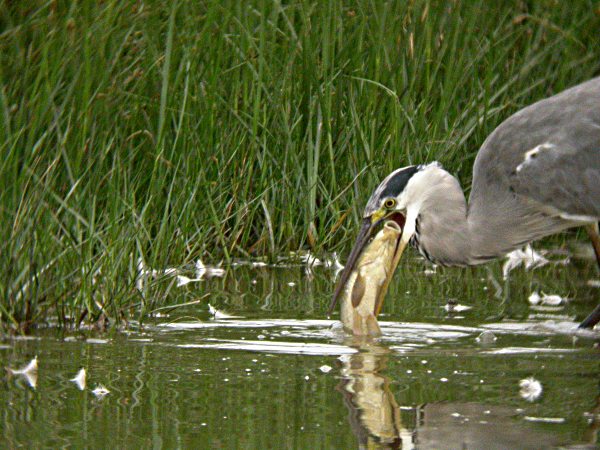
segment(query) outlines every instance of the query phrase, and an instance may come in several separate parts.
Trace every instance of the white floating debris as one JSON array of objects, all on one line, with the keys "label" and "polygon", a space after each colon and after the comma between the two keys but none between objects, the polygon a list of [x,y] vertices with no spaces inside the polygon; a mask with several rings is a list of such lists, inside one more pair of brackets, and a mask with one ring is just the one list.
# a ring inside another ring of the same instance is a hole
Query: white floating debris
[{"label": "white floating debris", "polygon": [[87,343],[94,344],[105,344],[109,342],[110,341],[109,339],[93,338],[87,338],[85,342]]},{"label": "white floating debris", "polygon": [[107,388],[100,384],[91,392],[98,398],[101,399],[105,396],[111,392],[107,389]]},{"label": "white floating debris", "polygon": [[489,344],[494,343],[497,339],[496,335],[491,331],[487,330],[485,330],[475,339],[477,343],[485,344]]},{"label": "white floating debris", "polygon": [[81,368],[80,370],[74,378],[70,379],[70,381],[74,382],[80,390],[84,390],[86,386],[86,372],[85,368]]},{"label": "white floating debris", "polygon": [[532,248],[529,244],[522,250],[518,249],[511,252],[506,255],[507,259],[502,268],[504,280],[505,280],[510,272],[524,263],[526,270],[533,269],[544,266],[550,262],[539,253],[532,249]]},{"label": "white floating debris", "polygon": [[38,371],[38,366],[37,355],[28,363],[28,365],[20,369],[16,369],[6,368],[7,372],[11,375],[15,375],[24,377],[29,385],[34,389],[35,389],[37,385]]},{"label": "white floating debris", "polygon": [[163,271],[161,271],[149,268],[146,266],[141,256],[138,260],[137,270],[138,272],[136,282],[136,286],[138,290],[143,290],[144,285],[149,278],[155,279],[162,275],[174,275],[178,273],[178,269],[172,268],[168,268]]},{"label": "white floating debris", "polygon": [[[143,258],[139,257],[138,260],[137,269],[136,288],[141,291],[144,287],[145,283],[150,279],[155,279],[161,276],[176,276],[180,273],[180,269],[169,267],[161,271],[156,269],[148,268],[144,262]],[[178,284],[179,286],[179,279]]]},{"label": "white floating debris", "polygon": [[448,379],[444,377],[440,378],[440,381],[446,383],[444,382],[448,382]]},{"label": "white floating debris", "polygon": [[550,306],[557,306],[562,304],[566,302],[566,298],[561,297],[560,295],[555,295],[557,294],[550,295],[543,293],[542,294],[542,299],[541,297],[542,304],[544,304]]},{"label": "white floating debris", "polygon": [[304,378],[307,382],[310,378],[307,374]]},{"label": "white floating debris", "polygon": [[15,369],[7,368],[6,370],[10,373],[14,375],[25,375],[30,374],[37,373],[38,367],[38,363],[37,356],[35,356],[26,366],[20,369]]},{"label": "white floating debris", "polygon": [[535,290],[528,298],[529,303],[534,306],[540,304],[550,306],[558,306],[566,303],[567,299],[559,295],[553,294],[550,295],[543,292],[541,296]]},{"label": "white floating debris", "polygon": [[463,305],[459,304],[456,300],[452,299],[449,299],[446,304],[443,307],[446,311],[450,313],[466,311],[472,309],[472,307],[471,306]]},{"label": "white floating debris", "polygon": [[222,313],[215,308],[210,304],[208,304],[209,312],[214,318],[219,318],[218,315],[219,317]]},{"label": "white floating debris", "polygon": [[434,264],[430,267],[432,268],[428,268],[423,271],[424,275],[429,276],[435,275],[437,272],[437,266],[438,265]]},{"label": "white floating debris", "polygon": [[177,275],[176,278],[177,287],[181,287],[193,282],[197,282],[202,281],[202,278],[190,278],[186,276],[181,275]]},{"label": "white floating debris", "polygon": [[218,310],[210,304],[208,304],[209,312],[213,317],[213,318],[218,320],[221,319],[225,319],[240,318],[240,316],[236,316],[227,314],[219,310]]},{"label": "white floating debris", "polygon": [[198,259],[195,265],[197,279],[201,279],[204,277],[221,277],[225,275],[225,270],[220,267],[216,266],[205,266],[201,259]]},{"label": "white floating debris", "polygon": [[288,282],[288,284],[287,282],[288,286],[292,287],[296,286],[296,283],[294,282]]},{"label": "white floating debris", "polygon": [[534,291],[528,298],[528,302],[532,305],[537,305],[540,303],[541,299],[541,298],[538,292],[536,291]]},{"label": "white floating debris", "polygon": [[255,261],[251,263],[251,266],[255,268],[261,267],[265,267],[268,265],[265,262],[261,261]]},{"label": "white floating debris", "polygon": [[552,423],[556,423],[557,424],[566,422],[565,418],[540,417],[529,416],[524,416],[523,419],[530,422]]},{"label": "white floating debris", "polygon": [[533,402],[541,396],[543,389],[541,383],[533,377],[522,379],[519,383],[520,391],[519,393],[522,398],[528,401]]},{"label": "white floating debris", "polygon": [[301,260],[308,266],[310,267],[319,266],[323,265],[323,262],[309,252],[306,254],[301,256]]},{"label": "white floating debris", "polygon": [[332,269],[335,273],[336,276],[344,267],[340,262],[336,252],[334,252],[331,258],[326,260],[325,260],[324,264],[326,268],[328,268]]},{"label": "white floating debris", "polygon": [[328,365],[323,365],[318,369],[322,372],[325,373],[329,373],[332,369],[332,367]]}]

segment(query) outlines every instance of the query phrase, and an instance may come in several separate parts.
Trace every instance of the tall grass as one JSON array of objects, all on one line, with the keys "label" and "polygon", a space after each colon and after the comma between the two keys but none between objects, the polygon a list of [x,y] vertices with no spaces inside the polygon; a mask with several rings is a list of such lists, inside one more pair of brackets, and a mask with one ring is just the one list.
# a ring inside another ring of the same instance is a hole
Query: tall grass
[{"label": "tall grass", "polygon": [[16,330],[52,319],[62,325],[93,322],[106,315],[114,322],[143,313],[160,301],[165,287],[149,285],[141,292],[134,288],[138,257],[154,268],[186,263],[198,257],[227,260],[234,256],[267,255],[308,247],[317,252],[346,249],[367,196],[382,176],[399,166],[437,159],[458,176],[468,190],[471,166],[479,145],[500,121],[524,105],[598,74],[600,13],[595,2],[519,1],[498,2],[374,1],[145,1],[0,1],[0,318],[5,328]]}]

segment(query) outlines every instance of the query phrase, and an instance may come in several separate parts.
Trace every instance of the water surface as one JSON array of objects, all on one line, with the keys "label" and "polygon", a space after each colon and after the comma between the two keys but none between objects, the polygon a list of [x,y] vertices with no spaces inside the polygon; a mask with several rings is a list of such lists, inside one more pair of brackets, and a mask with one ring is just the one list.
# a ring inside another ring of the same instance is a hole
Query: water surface
[{"label": "water surface", "polygon": [[[591,262],[575,261],[566,266],[555,263],[529,273],[517,268],[505,282],[499,266],[462,270],[437,269],[435,274],[418,257],[403,263],[390,290],[380,321],[384,336],[377,340],[359,340],[343,335],[335,325],[337,317],[326,318],[326,311],[333,285],[333,271],[318,266],[308,275],[304,266],[281,268],[229,267],[225,277],[190,284],[175,290],[163,305],[182,304],[201,299],[199,304],[164,311],[123,333],[101,334],[44,329],[25,339],[5,339],[0,347],[2,366],[21,368],[37,355],[39,367],[35,382],[22,375],[5,376],[0,394],[2,447],[171,448],[356,448],[362,446],[408,448],[545,448],[596,445],[599,409],[597,332],[575,332],[576,324],[598,299],[597,272]],[[527,298],[534,289],[570,298],[566,304],[557,306],[530,305]],[[216,320],[208,313],[207,302],[235,317]],[[449,298],[472,309],[449,314],[444,307]],[[531,377],[541,385],[541,392],[520,388],[520,381]],[[87,370],[86,385],[82,391],[72,379],[82,367]],[[101,397],[93,392],[100,384],[110,392]]]}]

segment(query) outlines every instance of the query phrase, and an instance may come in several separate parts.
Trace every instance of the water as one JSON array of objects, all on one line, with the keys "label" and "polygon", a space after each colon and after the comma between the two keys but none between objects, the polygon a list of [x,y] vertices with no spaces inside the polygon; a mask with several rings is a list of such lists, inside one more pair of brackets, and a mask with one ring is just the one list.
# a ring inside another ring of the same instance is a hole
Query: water
[{"label": "water", "polygon": [[[363,447],[436,448],[550,448],[560,446],[595,445],[600,414],[598,332],[573,332],[576,324],[598,299],[598,288],[587,280],[599,278],[591,262],[577,261],[566,266],[554,264],[529,272],[516,268],[508,282],[502,280],[500,265],[466,270],[437,269],[435,275],[418,259],[404,261],[390,290],[381,319],[383,338],[372,342],[345,337],[325,315],[332,287],[332,271],[317,267],[309,277],[302,267],[270,269],[243,267],[229,269],[226,276],[177,288],[164,304],[183,304],[203,298],[200,304],[162,310],[160,315],[117,335],[41,330],[29,339],[5,339],[0,346],[1,365],[21,369],[37,354],[39,367],[35,381],[23,375],[5,375],[0,393],[2,408],[0,427],[3,447],[182,448],[351,448]],[[534,289],[570,298],[566,305],[550,307],[529,304],[527,298]],[[207,302],[237,318],[213,320],[209,314]],[[450,313],[444,308],[449,298],[472,309]],[[86,369],[86,386],[81,390],[73,380],[82,367]],[[92,392],[101,385],[109,391],[103,397]]]}]

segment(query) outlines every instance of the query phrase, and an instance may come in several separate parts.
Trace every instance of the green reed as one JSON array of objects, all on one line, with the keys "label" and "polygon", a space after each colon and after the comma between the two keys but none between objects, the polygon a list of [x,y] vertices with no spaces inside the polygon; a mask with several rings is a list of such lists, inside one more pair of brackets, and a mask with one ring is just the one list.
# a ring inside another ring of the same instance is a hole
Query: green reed
[{"label": "green reed", "polygon": [[0,1],[0,280],[0,320],[6,329],[17,330],[47,322],[69,325],[95,322],[107,316],[114,323],[141,316],[159,304],[173,283],[152,283],[136,290],[137,261],[141,258],[149,267],[183,266],[200,257],[213,261],[252,256],[270,257],[305,247],[317,252],[347,250],[368,193],[386,173],[399,166],[437,160],[456,173],[468,191],[471,164],[480,144],[499,122],[524,105],[586,79],[598,72],[600,16],[595,2],[542,2],[326,1],[214,1],[142,2],[118,0],[100,2],[42,1],[14,2]]}]

